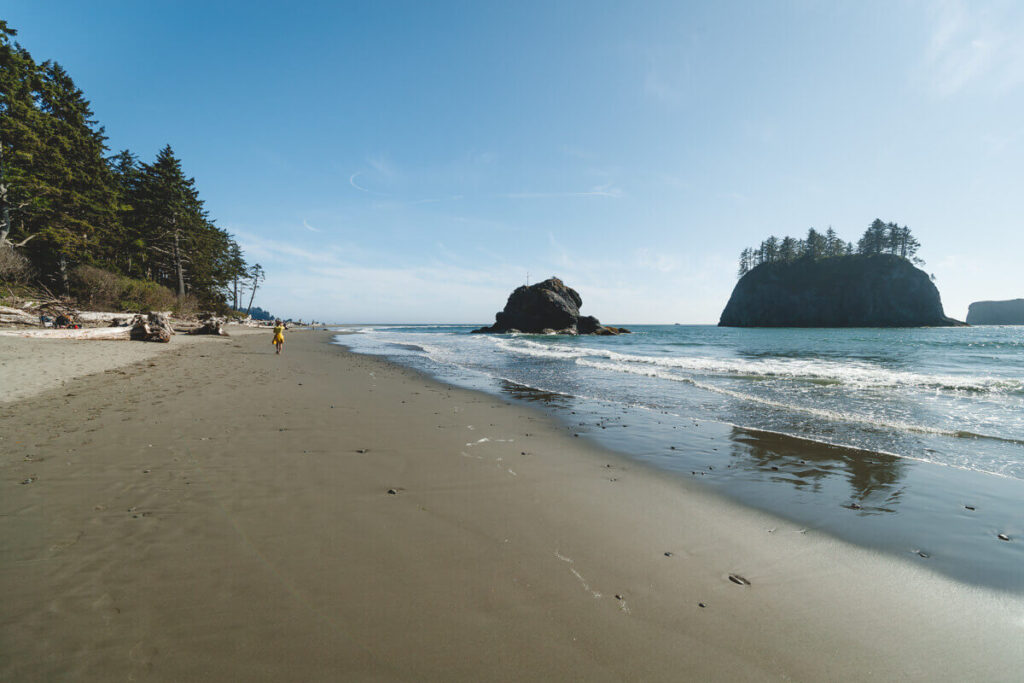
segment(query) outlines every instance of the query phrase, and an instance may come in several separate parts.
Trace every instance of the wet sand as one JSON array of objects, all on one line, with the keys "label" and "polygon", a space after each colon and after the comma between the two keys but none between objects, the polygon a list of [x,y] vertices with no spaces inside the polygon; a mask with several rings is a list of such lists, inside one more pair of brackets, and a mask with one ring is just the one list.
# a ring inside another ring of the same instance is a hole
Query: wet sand
[{"label": "wet sand", "polygon": [[382,360],[350,354],[329,342],[330,333],[289,333],[284,356],[274,356],[268,335],[195,339],[134,364],[79,378],[0,405],[0,680],[713,680],[1015,679],[1024,665],[1024,602],[1016,597],[956,583],[918,565],[855,547],[729,502],[704,488],[603,451],[527,406],[439,384]]}]

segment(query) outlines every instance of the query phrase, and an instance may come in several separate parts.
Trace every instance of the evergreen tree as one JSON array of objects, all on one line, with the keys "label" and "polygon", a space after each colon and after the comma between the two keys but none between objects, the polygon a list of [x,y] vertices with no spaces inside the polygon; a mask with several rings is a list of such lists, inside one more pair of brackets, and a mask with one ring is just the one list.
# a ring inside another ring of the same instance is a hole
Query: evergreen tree
[{"label": "evergreen tree", "polygon": [[814,260],[822,258],[826,255],[826,237],[813,228],[810,228],[805,241],[804,257]]},{"label": "evergreen tree", "polygon": [[116,223],[116,193],[105,157],[105,132],[94,119],[89,103],[68,74],[58,63],[44,62],[40,67],[40,85],[37,102],[45,121],[44,155],[36,170],[43,184],[51,188],[35,215],[37,222],[32,232],[38,236],[29,249],[33,261],[45,272],[56,272],[62,291],[68,291],[68,271],[76,263],[94,263],[103,259],[111,245],[104,240]]},{"label": "evergreen tree", "polygon": [[752,269],[752,249],[746,248],[741,251],[739,263],[738,272],[739,277],[741,277],[747,273]]},{"label": "evergreen tree", "polygon": [[845,252],[845,243],[837,234],[834,229],[830,225],[825,234],[825,257],[843,256]]},{"label": "evergreen tree", "polygon": [[111,238],[115,245],[114,253],[109,260],[117,265],[118,270],[130,276],[138,276],[135,267],[143,262],[144,243],[139,235],[133,229],[133,214],[132,207],[140,176],[140,166],[137,156],[126,149],[107,159],[109,165],[117,195],[118,226],[116,232]]},{"label": "evergreen tree", "polygon": [[17,32],[0,19],[0,250],[18,249],[30,259],[42,282],[68,289],[70,269],[81,263],[170,286],[180,294],[194,293],[202,302],[219,307],[236,291],[232,283],[251,275],[239,247],[228,233],[216,227],[207,214],[192,178],[186,178],[170,147],[161,150],[153,164],[140,164],[136,156],[126,150],[108,158],[104,128],[97,123],[88,101],[67,72],[56,62],[35,63],[30,54],[14,41]]},{"label": "evergreen tree", "polygon": [[886,248],[888,241],[888,226],[876,217],[859,241],[857,247],[857,253],[864,255],[874,255],[882,253]]},{"label": "evergreen tree", "polygon": [[6,21],[0,20],[0,246],[23,246],[34,237],[32,215],[56,189],[42,183],[38,168],[45,155],[45,119],[36,106],[37,93],[41,86],[38,68],[27,51],[13,41],[16,31],[8,26]]},{"label": "evergreen tree", "polygon": [[786,236],[781,240],[779,248],[779,260],[788,263],[796,260],[799,255],[798,250],[798,241],[792,237]]},{"label": "evergreen tree", "polygon": [[207,216],[195,186],[194,179],[186,177],[171,147],[167,145],[158,154],[153,164],[142,164],[133,203],[133,220],[146,246],[146,276],[176,291],[179,297],[185,296],[187,289],[186,284],[192,262],[192,252],[197,246],[207,225]]},{"label": "evergreen tree", "polygon": [[811,227],[805,239],[798,239],[788,236],[781,239],[771,236],[754,249],[745,249],[741,252],[739,273],[741,277],[760,263],[788,263],[804,258],[813,260],[846,256],[854,254],[869,255],[888,253],[899,256],[919,265],[924,262],[916,256],[920,244],[908,227],[875,219],[858,242],[856,250],[851,242],[844,241],[830,226],[824,234]]}]

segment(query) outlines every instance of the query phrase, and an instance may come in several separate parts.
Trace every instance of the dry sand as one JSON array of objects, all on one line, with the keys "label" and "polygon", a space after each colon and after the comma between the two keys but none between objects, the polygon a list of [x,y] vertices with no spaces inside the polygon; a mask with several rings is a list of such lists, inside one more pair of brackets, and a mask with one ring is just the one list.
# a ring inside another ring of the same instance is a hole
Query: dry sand
[{"label": "dry sand", "polygon": [[[284,356],[274,356],[268,334],[177,343],[140,363],[83,377],[0,406],[0,680],[440,680],[854,680],[871,679],[1018,680],[1024,666],[1024,604],[1020,598],[963,586],[898,560],[849,546],[725,501],[691,483],[647,469],[596,448],[532,409],[439,384],[377,359],[355,356],[327,343],[328,333],[289,333]],[[53,342],[2,340],[15,362]],[[141,345],[117,341],[111,356],[127,362]]]},{"label": "dry sand", "polygon": [[[81,340],[42,337],[28,342],[16,336],[20,333],[37,334],[42,330],[34,329],[5,329],[0,332],[0,403],[16,400],[62,386],[79,377],[116,369],[129,364],[151,359],[162,352],[195,342],[197,338],[185,335],[175,335],[174,344],[146,343],[127,343],[123,341]],[[234,336],[264,332],[257,329],[230,325],[226,329]],[[41,331],[60,334],[60,330]]]}]

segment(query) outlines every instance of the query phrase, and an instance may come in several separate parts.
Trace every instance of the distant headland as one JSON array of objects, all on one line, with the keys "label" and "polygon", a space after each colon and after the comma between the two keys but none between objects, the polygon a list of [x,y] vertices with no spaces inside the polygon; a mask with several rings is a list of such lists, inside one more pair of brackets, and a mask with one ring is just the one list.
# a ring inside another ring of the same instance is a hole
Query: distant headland
[{"label": "distant headland", "polygon": [[967,323],[973,325],[1024,325],[1024,299],[1014,299],[1012,300],[990,301],[981,301],[970,304],[967,317]]},{"label": "distant headland", "polygon": [[825,234],[811,229],[805,239],[771,237],[755,249],[744,249],[740,262],[740,278],[721,316],[719,326],[750,327],[898,327],[953,326],[964,324],[945,316],[938,291],[929,276],[914,265],[922,263],[916,256],[919,243],[908,228],[876,219],[855,246],[839,238],[831,228]]}]

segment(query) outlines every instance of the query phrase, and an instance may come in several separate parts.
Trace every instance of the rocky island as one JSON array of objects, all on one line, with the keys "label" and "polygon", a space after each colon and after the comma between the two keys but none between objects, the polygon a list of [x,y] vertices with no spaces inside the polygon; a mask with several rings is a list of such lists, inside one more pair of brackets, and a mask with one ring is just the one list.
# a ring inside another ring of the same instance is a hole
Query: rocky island
[{"label": "rocky island", "polygon": [[780,241],[772,236],[758,248],[745,250],[741,256],[740,277],[721,316],[719,326],[750,327],[907,327],[964,325],[945,315],[937,288],[926,273],[915,266],[918,243],[907,228],[875,220],[856,247],[839,239],[831,229],[826,234],[810,230],[806,239],[797,240],[787,237]]},{"label": "rocky island", "polygon": [[579,311],[583,301],[578,292],[567,286],[556,276],[535,284],[520,286],[511,293],[503,311],[497,313],[494,325],[473,330],[472,333],[499,333],[572,334],[615,335],[629,333],[627,329],[602,325],[594,316],[580,316]]},{"label": "rocky island", "polygon": [[981,301],[970,304],[967,317],[967,323],[973,325],[1024,325],[1024,299],[1014,299],[1012,300],[990,301]]}]

